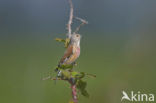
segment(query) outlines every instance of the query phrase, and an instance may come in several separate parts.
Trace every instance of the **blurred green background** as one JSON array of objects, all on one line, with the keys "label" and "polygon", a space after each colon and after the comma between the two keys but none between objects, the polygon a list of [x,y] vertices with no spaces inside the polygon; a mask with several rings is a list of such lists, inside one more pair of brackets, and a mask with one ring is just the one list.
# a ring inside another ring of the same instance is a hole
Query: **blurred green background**
[{"label": "blurred green background", "polygon": [[[84,26],[79,32],[82,36],[81,43],[81,55],[78,61],[78,66],[74,69],[81,71],[97,75],[97,78],[86,78],[88,84],[87,89],[90,94],[90,98],[88,99],[80,95],[79,103],[120,103],[123,90],[130,94],[130,91],[145,93],[151,93],[156,94],[156,33],[156,0],[73,0],[75,11],[75,15],[83,18],[89,21],[89,24]],[[42,78],[46,76],[50,70],[52,72],[64,52],[63,45],[53,40],[57,37],[65,37],[66,29],[65,31],[65,26],[68,20],[69,6],[66,0],[0,0],[0,82],[0,103],[67,103],[71,98],[71,94],[70,85],[62,81],[58,81],[56,85],[51,80],[43,81]],[[77,26],[79,22],[74,21],[73,28]],[[127,101],[123,101],[123,103],[127,103]]]}]

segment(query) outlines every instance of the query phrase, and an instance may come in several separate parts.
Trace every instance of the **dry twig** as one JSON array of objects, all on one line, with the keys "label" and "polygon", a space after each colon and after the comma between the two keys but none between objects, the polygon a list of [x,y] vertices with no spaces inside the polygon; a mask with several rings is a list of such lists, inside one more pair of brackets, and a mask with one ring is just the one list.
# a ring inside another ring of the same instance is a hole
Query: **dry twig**
[{"label": "dry twig", "polygon": [[87,21],[83,19],[78,17],[73,17],[76,19],[82,22],[76,29],[74,32],[75,33],[77,33],[84,24],[88,24],[88,22]]},{"label": "dry twig", "polygon": [[69,1],[70,9],[70,13],[69,20],[67,26],[68,33],[67,34],[67,35],[70,40],[71,34],[72,36],[72,31],[71,27],[73,19],[73,10],[74,12],[73,7],[72,0],[67,0]]}]

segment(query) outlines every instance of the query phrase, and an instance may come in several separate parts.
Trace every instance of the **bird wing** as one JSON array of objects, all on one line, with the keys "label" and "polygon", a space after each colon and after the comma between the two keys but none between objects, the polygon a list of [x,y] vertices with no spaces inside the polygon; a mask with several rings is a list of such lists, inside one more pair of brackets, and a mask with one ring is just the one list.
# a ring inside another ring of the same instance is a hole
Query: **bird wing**
[{"label": "bird wing", "polygon": [[63,57],[61,59],[59,63],[60,64],[61,64],[68,58],[73,54],[73,46],[71,45],[69,45],[65,52]]}]

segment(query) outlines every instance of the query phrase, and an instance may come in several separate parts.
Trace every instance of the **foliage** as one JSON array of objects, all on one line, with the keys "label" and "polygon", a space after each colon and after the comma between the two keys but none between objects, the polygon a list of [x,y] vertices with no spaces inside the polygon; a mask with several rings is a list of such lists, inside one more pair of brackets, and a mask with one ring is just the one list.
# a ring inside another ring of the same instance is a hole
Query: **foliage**
[{"label": "foliage", "polygon": [[64,43],[64,47],[67,48],[70,41],[70,39],[68,38],[65,39],[59,38],[54,39],[59,42],[63,42]]},{"label": "foliage", "polygon": [[89,97],[89,95],[86,89],[87,83],[88,82],[86,82],[81,79],[78,80],[76,85],[78,89],[79,89],[82,95],[86,97]]}]

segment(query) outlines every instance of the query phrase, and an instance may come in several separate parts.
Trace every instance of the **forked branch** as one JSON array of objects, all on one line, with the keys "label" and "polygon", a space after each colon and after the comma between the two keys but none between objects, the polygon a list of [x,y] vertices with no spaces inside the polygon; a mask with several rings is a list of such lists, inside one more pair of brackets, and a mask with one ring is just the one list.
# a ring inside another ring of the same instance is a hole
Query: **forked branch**
[{"label": "forked branch", "polygon": [[80,21],[81,21],[81,23],[76,29],[74,32],[75,33],[77,33],[83,25],[88,24],[88,22],[87,21],[83,19],[78,17],[73,17],[76,19]]},{"label": "forked branch", "polygon": [[74,10],[72,0],[68,0],[70,7],[70,11],[69,20],[67,26],[68,34],[67,32],[67,36],[70,40],[70,38],[72,34],[72,30],[71,26],[73,22],[73,18],[74,18],[80,21],[82,23],[76,28],[77,29],[73,32],[76,33],[80,30],[81,26],[85,25],[83,24],[87,24],[89,23],[85,20],[81,18],[77,17],[75,17],[73,13],[74,13]]}]

